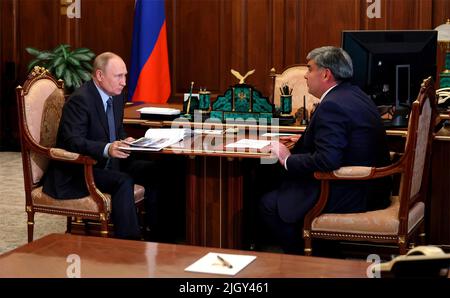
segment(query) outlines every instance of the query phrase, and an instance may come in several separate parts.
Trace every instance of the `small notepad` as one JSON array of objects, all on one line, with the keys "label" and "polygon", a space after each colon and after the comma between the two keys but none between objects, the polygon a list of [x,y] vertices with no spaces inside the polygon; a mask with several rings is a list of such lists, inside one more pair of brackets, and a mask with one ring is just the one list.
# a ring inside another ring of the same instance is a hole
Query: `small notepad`
[{"label": "small notepad", "polygon": [[[256,256],[246,255],[241,255],[220,253],[210,252],[186,268],[184,270],[190,272],[207,273],[229,275],[235,275],[249,264],[256,259]],[[219,256],[228,263],[232,265],[232,268],[230,268],[223,263],[223,261],[219,260],[218,256]]]}]

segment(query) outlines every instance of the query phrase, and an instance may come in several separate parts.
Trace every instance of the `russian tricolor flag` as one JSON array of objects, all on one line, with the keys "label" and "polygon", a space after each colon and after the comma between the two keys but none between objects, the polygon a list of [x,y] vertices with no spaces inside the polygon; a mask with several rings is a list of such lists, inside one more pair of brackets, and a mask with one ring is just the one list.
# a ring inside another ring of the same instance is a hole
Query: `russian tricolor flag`
[{"label": "russian tricolor flag", "polygon": [[137,0],[135,6],[134,26],[129,89],[131,101],[141,101],[151,103],[164,103],[168,100],[171,90],[170,77],[168,59],[167,41],[164,0]]}]

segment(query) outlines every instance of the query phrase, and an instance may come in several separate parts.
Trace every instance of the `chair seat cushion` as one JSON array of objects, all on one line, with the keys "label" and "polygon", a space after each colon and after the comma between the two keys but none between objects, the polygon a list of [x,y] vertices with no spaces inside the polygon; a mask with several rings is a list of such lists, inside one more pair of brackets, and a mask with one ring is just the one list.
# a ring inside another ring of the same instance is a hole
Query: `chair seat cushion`
[{"label": "chair seat cushion", "polygon": [[[399,224],[398,214],[400,205],[398,196],[391,197],[391,205],[387,208],[382,210],[378,210],[361,213],[335,214],[323,214],[315,219],[312,223],[312,231],[317,231],[343,233],[368,234],[373,235],[394,235],[398,234]],[[424,202],[417,202],[409,212],[408,221],[408,232],[414,228],[424,216]]]},{"label": "chair seat cushion", "polygon": [[[90,195],[82,198],[74,199],[56,199],[44,193],[41,186],[33,190],[31,194],[33,205],[37,207],[42,207],[62,209],[68,209],[80,212],[99,212],[98,206]],[[134,192],[135,204],[139,203],[144,200],[145,189],[143,186],[135,184],[134,188]],[[106,199],[107,208],[107,212],[111,212],[111,194],[104,193]]]}]

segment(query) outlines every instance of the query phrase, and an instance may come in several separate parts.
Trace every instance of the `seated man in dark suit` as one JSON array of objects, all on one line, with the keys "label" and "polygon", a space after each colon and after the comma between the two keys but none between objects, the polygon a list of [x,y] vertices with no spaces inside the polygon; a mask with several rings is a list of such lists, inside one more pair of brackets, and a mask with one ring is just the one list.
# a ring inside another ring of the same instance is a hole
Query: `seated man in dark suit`
[{"label": "seated man in dark suit", "polygon": [[[64,106],[57,137],[57,147],[85,155],[89,155],[98,162],[94,167],[94,180],[98,189],[112,195],[112,218],[115,236],[120,238],[135,239],[141,238],[141,234],[134,199],[134,183],[145,185],[145,203],[150,225],[155,224],[156,198],[156,179],[161,173],[156,174],[155,162],[138,160],[129,157],[129,153],[118,148],[129,146],[120,140],[130,142],[135,139],[126,136],[123,125],[123,118],[125,99],[122,91],[126,84],[127,69],[123,60],[114,53],[106,52],[96,57],[93,66],[92,80],[86,82],[72,94]],[[43,191],[58,199],[69,199],[80,198],[89,194],[84,181],[83,166],[54,162],[50,166],[45,178]]]},{"label": "seated man in dark suit", "polygon": [[[347,82],[353,75],[352,60],[343,49],[328,46],[314,49],[307,55],[308,71],[305,76],[309,93],[321,100],[304,134],[297,142],[291,152],[281,142],[273,142],[270,149],[278,158],[284,172],[276,188],[263,196],[260,203],[260,209],[263,220],[281,243],[283,250],[288,253],[300,253],[302,245],[301,230],[304,216],[316,203],[320,190],[320,183],[313,176],[314,171],[332,171],[344,166],[384,166],[390,163],[385,131],[375,105],[363,91]],[[372,182],[350,181],[332,183],[330,187],[330,196],[324,212],[344,213],[359,212],[386,207],[389,203],[390,187],[390,179]]]}]

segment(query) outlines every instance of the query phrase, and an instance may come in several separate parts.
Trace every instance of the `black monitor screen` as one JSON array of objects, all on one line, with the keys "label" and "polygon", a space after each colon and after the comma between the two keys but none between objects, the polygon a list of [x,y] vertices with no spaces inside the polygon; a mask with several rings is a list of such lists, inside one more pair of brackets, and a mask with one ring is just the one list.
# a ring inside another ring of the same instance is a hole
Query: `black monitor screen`
[{"label": "black monitor screen", "polygon": [[353,82],[366,92],[378,106],[388,105],[393,106],[409,106],[417,95],[422,81],[429,76],[436,77],[436,65],[437,31],[433,30],[409,30],[407,31],[343,31],[342,38],[342,48],[352,57],[354,71]]}]

